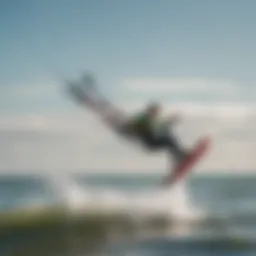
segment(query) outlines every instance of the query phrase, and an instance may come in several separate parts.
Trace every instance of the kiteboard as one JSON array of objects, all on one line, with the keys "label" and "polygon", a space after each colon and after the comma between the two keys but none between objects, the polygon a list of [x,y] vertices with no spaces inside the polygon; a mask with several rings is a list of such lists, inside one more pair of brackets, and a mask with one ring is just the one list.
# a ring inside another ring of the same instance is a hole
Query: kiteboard
[{"label": "kiteboard", "polygon": [[208,151],[210,147],[211,143],[210,137],[201,137],[193,147],[192,149],[186,158],[181,162],[176,165],[170,174],[166,177],[164,179],[163,184],[167,186],[173,185],[173,184],[178,182],[179,181],[192,170],[192,169]]}]

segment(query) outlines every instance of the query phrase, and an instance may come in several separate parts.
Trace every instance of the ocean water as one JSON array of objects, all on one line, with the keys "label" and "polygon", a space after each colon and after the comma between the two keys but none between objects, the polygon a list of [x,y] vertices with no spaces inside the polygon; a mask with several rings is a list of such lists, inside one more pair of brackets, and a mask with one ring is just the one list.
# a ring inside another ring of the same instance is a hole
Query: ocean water
[{"label": "ocean water", "polygon": [[173,255],[177,256],[198,255],[256,255],[256,175],[251,174],[239,175],[230,173],[226,174],[194,175],[172,188],[164,189],[159,186],[162,176],[155,173],[138,173],[126,174],[121,172],[113,174],[109,173],[103,174],[81,174],[66,176],[40,176],[36,175],[10,176],[0,176],[0,210],[5,211],[46,205],[53,205],[60,201],[65,203],[71,211],[77,211],[95,207],[104,211],[119,211],[127,213],[136,218],[147,216],[161,216],[168,217],[175,222],[197,223],[192,228],[189,224],[185,227],[179,228],[163,236],[145,235],[135,242],[123,244],[115,244],[110,247],[108,255]]}]

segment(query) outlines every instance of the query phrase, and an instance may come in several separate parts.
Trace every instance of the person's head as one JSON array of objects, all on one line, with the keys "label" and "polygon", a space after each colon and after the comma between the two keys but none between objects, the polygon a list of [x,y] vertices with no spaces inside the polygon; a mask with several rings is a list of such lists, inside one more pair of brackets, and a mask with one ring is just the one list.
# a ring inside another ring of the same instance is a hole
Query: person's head
[{"label": "person's head", "polygon": [[161,107],[159,103],[155,102],[150,102],[152,103],[149,103],[146,110],[148,115],[151,117],[155,117],[158,116],[161,110]]}]

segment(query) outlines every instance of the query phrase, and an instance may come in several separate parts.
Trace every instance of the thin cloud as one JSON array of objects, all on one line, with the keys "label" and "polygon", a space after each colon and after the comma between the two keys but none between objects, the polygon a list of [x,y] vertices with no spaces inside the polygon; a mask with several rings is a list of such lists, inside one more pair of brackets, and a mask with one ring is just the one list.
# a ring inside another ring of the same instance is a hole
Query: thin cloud
[{"label": "thin cloud", "polygon": [[[75,114],[39,114],[8,117],[0,117],[0,151],[2,155],[0,166],[0,170],[32,170],[45,169],[58,171],[62,170],[89,169],[107,169],[111,170],[130,169],[165,169],[167,162],[164,152],[150,153],[131,143],[126,142],[109,130],[94,115],[78,107]],[[191,147],[201,135],[211,135],[214,143],[208,158],[198,166],[202,170],[241,168],[250,169],[256,168],[256,160],[252,153],[256,150],[255,136],[254,132],[247,133],[249,127],[255,126],[256,107],[253,103],[239,104],[215,101],[216,103],[188,101],[179,101],[174,104],[167,100],[161,100],[165,109],[165,114],[180,112],[183,117],[181,124],[175,128],[177,134],[186,147]],[[163,94],[187,93],[188,89],[207,93],[211,91],[217,93],[226,92],[226,96],[237,95],[242,89],[237,85],[225,81],[222,83],[199,79],[171,79],[161,85],[157,80],[151,80],[152,87],[148,88],[150,81],[143,80],[142,91],[153,95],[162,90]],[[141,97],[138,101],[133,98],[126,101],[116,102],[129,113],[144,107],[145,98]],[[23,99],[37,97],[42,100],[46,97],[55,97],[53,91],[39,87],[28,95],[25,91],[30,92],[29,85],[22,95]],[[127,85],[131,92],[138,90],[136,82]],[[21,92],[16,91],[16,97],[21,96]],[[170,81],[172,86],[168,87]]]},{"label": "thin cloud", "polygon": [[[48,129],[42,129],[39,124],[34,130],[28,129],[24,132],[24,128],[17,129],[17,123],[21,122],[21,118],[12,120],[12,123],[16,129],[8,129],[8,134],[5,129],[0,129],[0,151],[2,154],[0,168],[3,172],[6,170],[40,170],[44,169],[57,171],[66,170],[71,171],[79,169],[89,170],[96,169],[100,170],[107,169],[111,170],[130,169],[142,170],[147,169],[165,170],[167,164],[167,160],[163,151],[156,153],[150,153],[136,145],[132,144],[120,139],[99,123],[97,119],[89,119],[85,116],[80,115],[74,116],[73,115],[57,116],[45,115],[42,123],[47,125]],[[256,124],[253,118],[255,111],[247,109],[248,113],[241,111],[236,121],[231,124],[228,118],[233,116],[239,108],[237,107],[236,111],[227,111],[223,116],[221,112],[215,111],[220,114],[214,118],[210,115],[196,115],[184,116],[184,120],[177,128],[177,134],[186,147],[191,147],[199,137],[205,134],[211,134],[213,141],[213,145],[208,158],[197,167],[202,170],[225,169],[237,168],[252,169],[256,167],[256,161],[254,155],[247,152],[255,152],[256,148],[255,137],[255,133],[250,131],[250,139],[245,139],[237,133],[245,134],[247,129]],[[38,117],[32,116],[29,118],[42,120]],[[236,135],[233,133],[236,128]],[[245,116],[241,118],[243,112]]]},{"label": "thin cloud", "polygon": [[159,97],[177,97],[181,99],[186,95],[186,100],[193,99],[194,97],[198,97],[195,99],[205,101],[205,97],[208,100],[236,100],[249,99],[252,97],[252,93],[255,92],[255,88],[245,88],[241,85],[232,81],[227,80],[223,80],[200,78],[196,78],[193,77],[189,78],[169,78],[165,79],[151,78],[143,78],[127,79],[124,83],[124,91],[130,95],[134,94],[134,96],[146,97],[150,96]]}]

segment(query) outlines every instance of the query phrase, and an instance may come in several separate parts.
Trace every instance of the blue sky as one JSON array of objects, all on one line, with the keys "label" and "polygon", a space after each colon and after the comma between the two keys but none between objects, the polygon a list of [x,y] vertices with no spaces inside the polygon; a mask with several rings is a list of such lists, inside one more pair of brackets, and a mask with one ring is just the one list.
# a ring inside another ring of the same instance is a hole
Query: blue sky
[{"label": "blue sky", "polygon": [[[255,169],[256,132],[252,129],[256,126],[255,107],[243,104],[256,101],[256,52],[255,48],[256,42],[256,4],[254,0],[117,0],[0,0],[0,138],[1,142],[0,151],[2,156],[0,170],[72,169],[117,168],[135,169],[139,167],[157,169],[164,165],[163,159],[153,155],[148,155],[113,138],[110,132],[70,101],[63,92],[62,78],[76,78],[84,70],[90,70],[95,73],[104,90],[117,101],[122,101],[134,106],[137,101],[142,101],[146,98],[157,97],[167,103],[190,103],[181,107],[181,111],[185,110],[184,119],[178,129],[183,141],[187,145],[203,134],[211,134],[214,140],[214,146],[202,169]],[[208,108],[207,103],[215,101],[215,105]]]},{"label": "blue sky", "polygon": [[[239,0],[217,0],[213,1],[197,0],[128,0],[43,0],[2,0],[0,11],[0,114],[10,114],[70,110],[72,106],[59,90],[55,88],[57,80],[63,77],[76,76],[83,70],[91,70],[98,75],[102,84],[106,85],[106,89],[111,96],[116,96],[117,90],[123,79],[135,77],[179,77],[183,78],[194,77],[201,77],[209,79],[226,79],[238,82],[244,91],[255,86],[256,78],[255,70],[256,62],[256,35],[255,31],[256,17],[256,2],[252,0],[243,1]],[[39,89],[39,94],[32,93]]]}]

